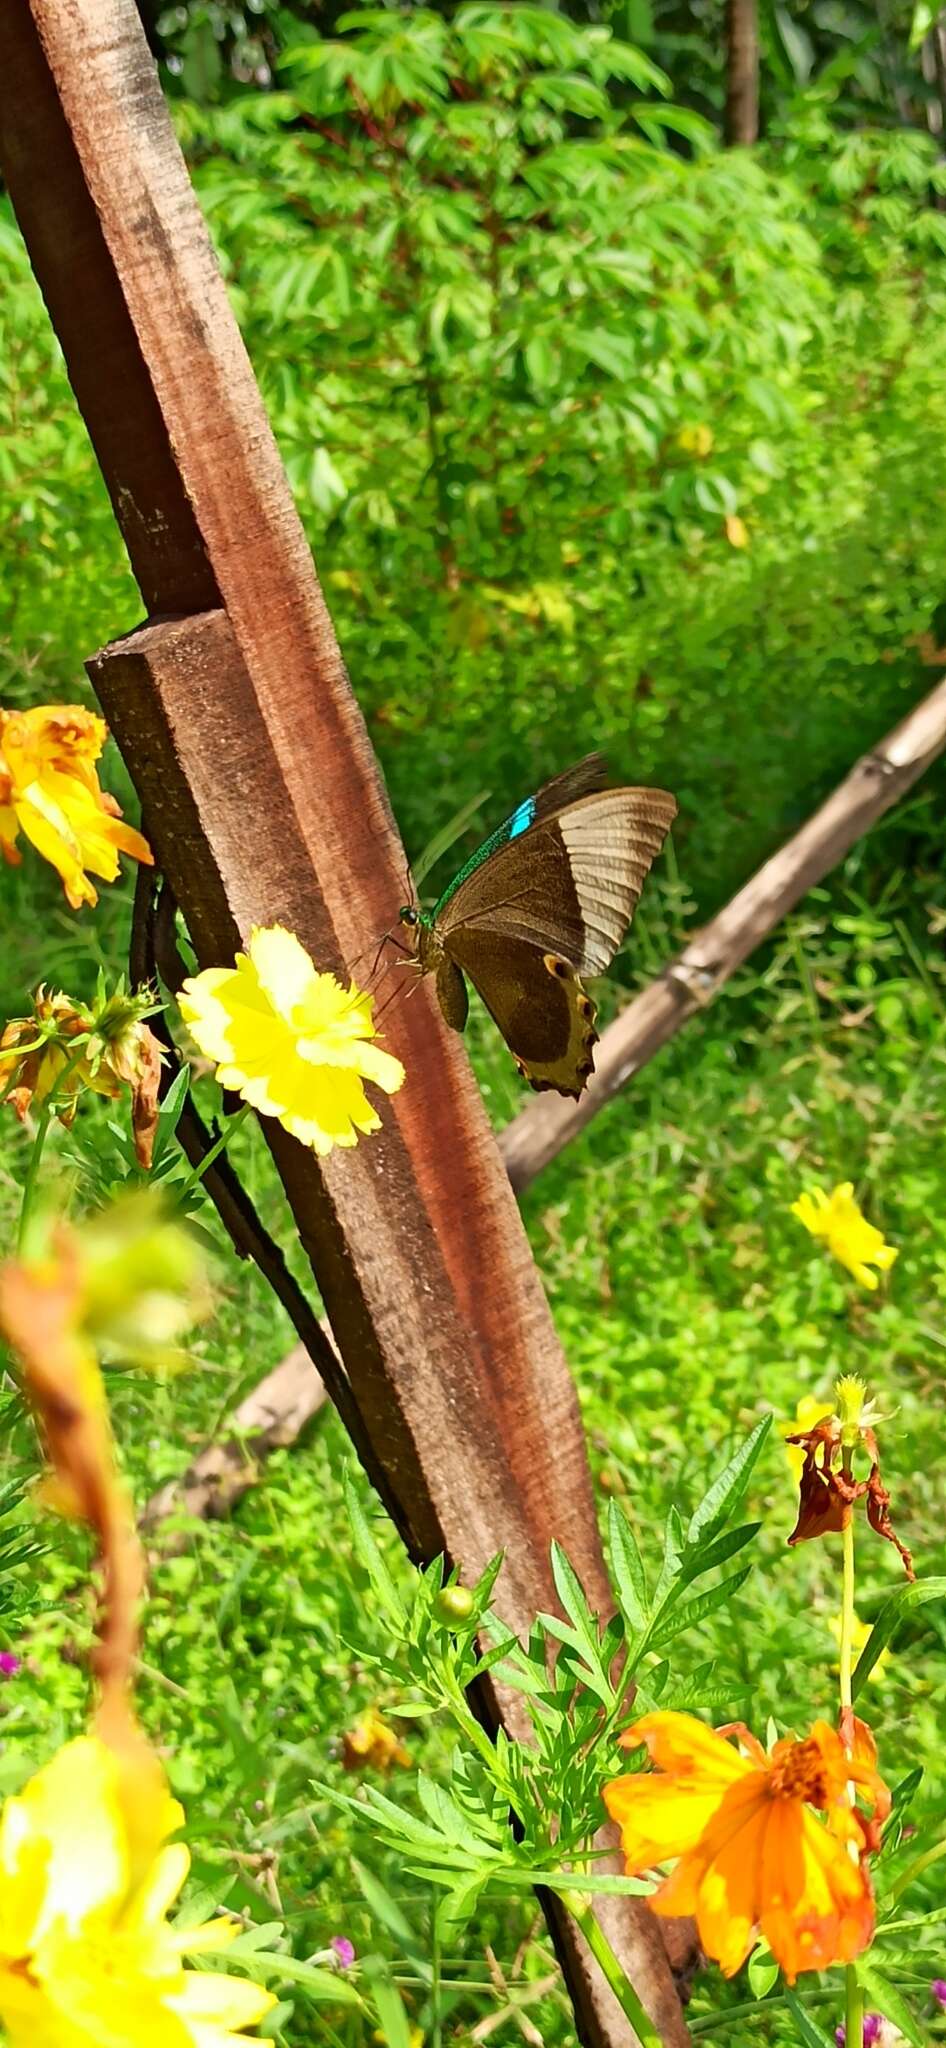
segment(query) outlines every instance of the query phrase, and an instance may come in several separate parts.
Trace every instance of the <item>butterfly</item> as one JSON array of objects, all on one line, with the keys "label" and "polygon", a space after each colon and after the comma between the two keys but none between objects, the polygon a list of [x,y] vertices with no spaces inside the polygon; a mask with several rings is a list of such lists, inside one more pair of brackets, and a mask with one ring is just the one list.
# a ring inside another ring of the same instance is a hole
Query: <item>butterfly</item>
[{"label": "butterfly", "polygon": [[606,971],[626,932],[651,865],[678,809],[673,797],[660,789],[606,787],[607,767],[602,755],[592,754],[523,801],[469,859],[429,913],[407,904],[398,913],[405,940],[421,974],[435,973],[439,1005],[448,1024],[462,1032],[468,1016],[467,976],[476,989],[532,1088],[579,1098],[594,1068],[596,1006],[581,978]]}]

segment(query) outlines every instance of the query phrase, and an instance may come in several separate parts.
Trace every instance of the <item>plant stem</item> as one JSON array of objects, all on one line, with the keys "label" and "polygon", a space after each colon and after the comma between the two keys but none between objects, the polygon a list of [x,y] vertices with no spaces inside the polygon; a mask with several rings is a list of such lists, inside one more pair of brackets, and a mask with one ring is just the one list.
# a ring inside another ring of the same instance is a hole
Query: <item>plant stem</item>
[{"label": "plant stem", "polygon": [[603,1974],[637,2035],[642,2048],[662,2048],[661,2038],[621,1967],[590,1905],[574,1894],[562,1894],[563,1902],[582,1933]]},{"label": "plant stem", "polygon": [[431,1974],[430,1995],[431,2017],[431,2048],[442,2048],[441,1960],[441,1946],[438,1927],[437,1912],[437,1897],[435,1892],[433,1900],[431,1926]]},{"label": "plant stem", "polygon": [[21,1257],[25,1249],[34,1208],[40,1165],[52,1115],[54,1098],[51,1094],[43,1103],[39,1112],[28,1166],[24,1182],[19,1221],[17,1241],[17,1252]]},{"label": "plant stem", "polygon": [[[842,1716],[852,1710],[853,1642],[855,1611],[855,1558],[853,1509],[849,1507],[846,1522],[842,1534],[842,1598],[839,1667],[840,1700]],[[864,2001],[855,1963],[849,1963],[845,1970],[845,2048],[863,2048]],[[853,1447],[845,1445],[842,1452],[842,1468],[848,1478],[852,1476]],[[853,1806],[854,1802],[854,1788],[849,1784],[848,1795]]]},{"label": "plant stem", "polygon": [[853,1513],[842,1533],[842,1599],[839,1661],[840,1673],[840,1699],[842,1710],[852,1708],[853,1702],[852,1684],[853,1674],[853,1643],[855,1612],[855,1570]]},{"label": "plant stem", "polygon": [[244,1103],[240,1110],[227,1120],[222,1134],[191,1170],[182,1184],[178,1194],[178,1200],[182,1202],[191,1191],[202,1179],[210,1167],[228,1146],[236,1132],[244,1123],[250,1112],[251,1105]]},{"label": "plant stem", "polygon": [[51,1120],[65,1084],[85,1055],[88,1043],[88,1035],[84,1033],[65,1063],[38,1112],[31,1154],[24,1182],[17,1237],[17,1253],[22,1256],[26,1248],[28,1235],[33,1216],[40,1167]]},{"label": "plant stem", "polygon": [[863,1990],[858,1980],[856,1965],[848,1964],[845,1971],[845,2048],[851,2043],[853,2048],[863,2048],[864,1997]]}]

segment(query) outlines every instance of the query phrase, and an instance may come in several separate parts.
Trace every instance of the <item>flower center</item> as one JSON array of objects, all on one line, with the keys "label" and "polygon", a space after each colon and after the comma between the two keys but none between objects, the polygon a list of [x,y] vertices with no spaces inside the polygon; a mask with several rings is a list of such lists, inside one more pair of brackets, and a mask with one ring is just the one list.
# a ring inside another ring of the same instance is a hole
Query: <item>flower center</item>
[{"label": "flower center", "polygon": [[825,1806],[828,1802],[824,1760],[818,1744],[811,1739],[785,1745],[784,1752],[769,1768],[769,1792],[771,1797],[802,1800],[816,1806]]}]

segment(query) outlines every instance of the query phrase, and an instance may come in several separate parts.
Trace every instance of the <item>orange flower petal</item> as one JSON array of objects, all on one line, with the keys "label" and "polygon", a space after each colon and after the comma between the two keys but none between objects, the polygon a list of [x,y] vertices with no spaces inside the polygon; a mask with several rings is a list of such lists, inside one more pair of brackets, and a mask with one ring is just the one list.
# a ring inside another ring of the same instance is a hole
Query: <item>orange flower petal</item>
[{"label": "orange flower petal", "polygon": [[791,1984],[802,1971],[826,1968],[853,1960],[871,1941],[875,1919],[870,1882],[861,1865],[853,1861],[846,1846],[830,1833],[809,1810],[793,1802],[775,1801],[770,1806],[761,1873],[762,1908],[759,1926]]},{"label": "orange flower petal", "polygon": [[665,1772],[695,1778],[704,1790],[714,1783],[722,1790],[754,1768],[723,1736],[686,1713],[671,1711],[659,1711],[643,1717],[621,1736],[621,1746],[632,1748],[644,1743],[653,1762]]},{"label": "orange flower petal", "polygon": [[623,1777],[604,1787],[604,1798],[610,1817],[619,1823],[627,1875],[637,1874],[683,1854],[697,1842],[719,1806],[720,1792],[715,1785],[705,1789],[679,1785],[670,1778],[644,1775]]},{"label": "orange flower petal", "polygon": [[[711,1860],[704,1863],[704,1872],[697,1889],[696,1919],[701,1942],[706,1953],[717,1960],[725,1976],[731,1976],[742,1966],[753,1945],[759,1917],[759,1875],[771,1803],[757,1793],[750,1803],[741,1786],[735,1799],[729,1794],[714,1829],[720,1846]],[[721,1840],[725,1808],[732,1800],[732,1809],[724,1818],[731,1831]],[[705,1855],[708,1839],[715,1833],[712,1827],[696,1855]]]}]

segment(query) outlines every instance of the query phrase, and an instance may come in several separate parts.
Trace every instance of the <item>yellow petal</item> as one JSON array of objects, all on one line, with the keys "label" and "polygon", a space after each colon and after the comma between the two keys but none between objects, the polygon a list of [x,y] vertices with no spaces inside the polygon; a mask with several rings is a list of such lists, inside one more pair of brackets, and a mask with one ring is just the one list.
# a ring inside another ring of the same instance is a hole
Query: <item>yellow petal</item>
[{"label": "yellow petal", "polygon": [[759,1877],[766,1827],[773,1802],[756,1797],[754,1802],[746,1797],[742,1786],[727,1815],[719,1814],[718,1835],[731,1821],[732,1829],[711,1854],[706,1839],[696,1854],[706,1859],[698,1890],[696,1917],[702,1947],[718,1962],[725,1976],[731,1976],[742,1966],[753,1945],[759,1914]]},{"label": "yellow petal", "polygon": [[184,1989],[166,2001],[169,2009],[188,2021],[200,2021],[225,2030],[240,2031],[255,2025],[277,2002],[275,1995],[248,1980],[216,1972],[208,1973],[187,1971],[185,1975]]},{"label": "yellow petal", "polygon": [[604,1799],[609,1814],[620,1826],[626,1874],[634,1875],[651,1869],[691,1848],[698,1840],[719,1806],[721,1791],[715,1784],[706,1791],[680,1787],[672,1778],[643,1774],[616,1779],[604,1787]]},{"label": "yellow petal", "polygon": [[91,1736],[68,1743],[27,1785],[19,1798],[7,1800],[0,1825],[0,1861],[6,1882],[12,1888],[19,1882],[21,1870],[32,1897],[35,1881],[27,1845],[42,1845],[47,1854],[44,1890],[29,1938],[33,1946],[55,1919],[72,1929],[80,1927],[92,1911],[123,1898],[128,1876],[128,1859],[116,1789],[116,1765],[104,1745]]},{"label": "yellow petal", "polygon": [[275,1010],[286,1016],[310,994],[313,981],[317,979],[313,963],[297,936],[283,926],[254,927],[249,938],[248,955],[261,987]]}]

